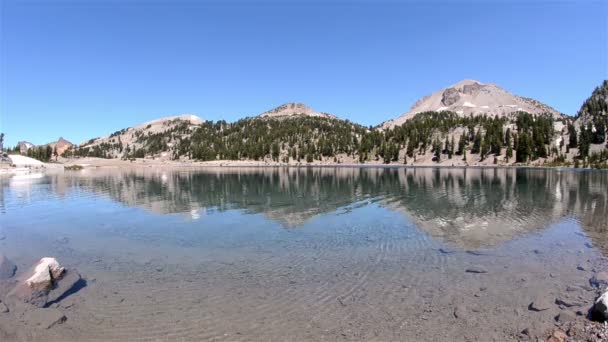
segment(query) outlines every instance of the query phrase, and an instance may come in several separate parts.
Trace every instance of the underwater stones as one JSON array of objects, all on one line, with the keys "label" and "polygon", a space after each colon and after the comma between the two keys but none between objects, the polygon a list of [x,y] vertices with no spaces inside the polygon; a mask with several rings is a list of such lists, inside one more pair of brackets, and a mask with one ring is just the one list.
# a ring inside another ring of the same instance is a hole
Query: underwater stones
[{"label": "underwater stones", "polygon": [[552,302],[547,298],[543,296],[539,296],[534,299],[529,305],[529,310],[538,312],[540,311],[544,311],[550,309],[552,305]]},{"label": "underwater stones", "polygon": [[28,311],[25,315],[25,321],[28,323],[26,324],[45,329],[49,329],[58,324],[61,324],[67,320],[66,316],[62,312],[57,309],[51,308],[41,308]]},{"label": "underwater stones", "polygon": [[489,272],[484,268],[480,266],[472,266],[466,269],[467,274],[468,273],[470,273],[481,274]]},{"label": "underwater stones", "polygon": [[608,287],[608,272],[602,271],[593,275],[593,276],[589,281],[590,285],[594,287],[599,288]]},{"label": "underwater stones", "polygon": [[0,254],[0,280],[5,280],[10,278],[13,277],[17,269],[16,265],[9,259],[5,256]]}]

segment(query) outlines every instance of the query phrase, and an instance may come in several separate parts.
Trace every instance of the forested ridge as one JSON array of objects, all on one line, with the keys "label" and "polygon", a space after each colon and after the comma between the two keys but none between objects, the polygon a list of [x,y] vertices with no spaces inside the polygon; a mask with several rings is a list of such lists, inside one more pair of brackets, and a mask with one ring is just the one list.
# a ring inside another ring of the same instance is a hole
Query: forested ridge
[{"label": "forested ridge", "polygon": [[[464,116],[448,111],[419,113],[399,126],[384,130],[377,127],[368,127],[332,117],[318,117],[299,115],[287,117],[249,117],[231,123],[224,121],[207,121],[194,125],[190,122],[178,119],[167,122],[166,127],[159,131],[123,129],[103,139],[94,139],[64,152],[64,157],[87,156],[106,158],[167,158],[175,160],[262,160],[280,163],[305,164],[319,161],[339,163],[345,162],[360,163],[372,162],[414,165],[429,156],[435,164],[447,161],[467,163],[522,164],[538,161],[546,165],[570,165],[589,167],[606,167],[608,162],[608,147],[606,141],[606,128],[608,124],[608,81],[604,81],[583,104],[576,117],[556,118],[548,114],[533,115],[526,112],[514,112],[507,116],[497,117],[480,114]],[[130,144],[122,141],[130,133]],[[36,150],[32,149],[32,156],[37,157]],[[46,149],[44,157],[50,155]]]}]

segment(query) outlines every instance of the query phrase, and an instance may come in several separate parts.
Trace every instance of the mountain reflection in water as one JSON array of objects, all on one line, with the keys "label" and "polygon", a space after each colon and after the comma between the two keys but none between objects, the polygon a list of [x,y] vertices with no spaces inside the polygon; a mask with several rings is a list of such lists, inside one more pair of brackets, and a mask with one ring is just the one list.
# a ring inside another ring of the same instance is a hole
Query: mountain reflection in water
[{"label": "mountain reflection in water", "polygon": [[[463,249],[475,249],[491,247],[524,234],[542,230],[552,223],[567,218],[577,219],[588,236],[604,253],[608,252],[608,172],[585,172],[535,169],[487,168],[482,169],[380,168],[211,168],[185,171],[168,169],[94,170],[47,175],[51,189],[60,196],[75,190],[102,194],[127,206],[140,207],[157,214],[185,213],[192,219],[202,219],[207,212],[241,209],[244,213],[261,214],[288,229],[296,229],[315,216],[346,211],[372,203],[402,213],[416,224],[419,229],[438,240]],[[11,179],[3,182],[19,189],[19,180]],[[23,192],[22,198],[29,197],[26,182],[19,191]]]}]

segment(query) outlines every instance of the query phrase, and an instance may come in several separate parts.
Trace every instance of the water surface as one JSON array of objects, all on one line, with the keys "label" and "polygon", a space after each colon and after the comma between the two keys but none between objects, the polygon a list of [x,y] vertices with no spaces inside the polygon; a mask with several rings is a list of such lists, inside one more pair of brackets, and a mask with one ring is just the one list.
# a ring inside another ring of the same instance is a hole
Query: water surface
[{"label": "water surface", "polygon": [[[129,170],[105,169],[1,178],[0,201],[0,250],[24,269],[43,256],[54,256],[67,266],[78,269],[89,285],[59,303],[69,321],[50,330],[33,332],[17,327],[19,336],[60,340],[354,340],[424,340],[511,339],[529,325],[550,326],[560,307],[540,313],[528,311],[529,302],[540,293],[556,297],[567,295],[566,287],[584,286],[608,248],[608,173],[529,169],[338,168],[237,168],[186,170],[140,168]],[[589,301],[593,294],[584,292],[574,294],[582,301]],[[466,269],[479,268],[488,273],[466,273]]]}]

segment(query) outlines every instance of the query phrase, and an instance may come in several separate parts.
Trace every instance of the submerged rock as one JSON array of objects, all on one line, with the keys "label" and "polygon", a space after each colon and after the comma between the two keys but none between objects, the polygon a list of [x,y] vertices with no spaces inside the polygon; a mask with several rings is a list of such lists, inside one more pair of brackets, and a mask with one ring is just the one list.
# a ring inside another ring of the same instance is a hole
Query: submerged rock
[{"label": "submerged rock", "polygon": [[17,269],[16,265],[9,259],[4,256],[5,255],[0,255],[0,280],[4,280],[13,277]]},{"label": "submerged rock", "polygon": [[478,274],[487,273],[488,271],[484,268],[480,266],[472,266],[466,269],[467,274],[468,273],[474,273]]},{"label": "submerged rock", "polygon": [[597,321],[604,322],[608,320],[608,291],[605,291],[601,296],[597,298],[593,306],[590,311],[590,315],[592,319]]},{"label": "submerged rock", "polygon": [[79,273],[74,270],[66,270],[64,274],[60,280],[56,282],[55,287],[48,293],[47,300],[47,305],[51,303],[55,302],[61,299],[70,291],[75,288],[82,279]]},{"label": "submerged rock", "polygon": [[32,310],[26,313],[25,318],[28,325],[37,326],[41,328],[48,329],[58,324],[61,324],[67,320],[66,316],[60,311],[56,309],[50,308],[41,308],[39,309]]},{"label": "submerged rock", "polygon": [[536,297],[533,302],[529,304],[529,310],[536,311],[542,311],[550,309],[552,304],[550,300],[549,300],[545,297]]},{"label": "submerged rock", "polygon": [[590,285],[595,287],[598,288],[608,287],[608,272],[603,271],[595,274],[594,275],[589,281]]},{"label": "submerged rock", "polygon": [[556,298],[555,303],[556,304],[563,307],[569,307],[567,308],[574,307],[579,307],[585,305],[582,302],[577,300],[564,297],[558,297],[560,298]]},{"label": "submerged rock", "polygon": [[60,299],[73,288],[81,279],[80,275],[75,270],[67,270],[59,264],[55,258],[46,257],[41,259],[39,262],[20,278],[16,286],[7,294],[7,299],[10,303],[21,302],[28,303],[38,307],[44,307],[48,304],[56,301]]},{"label": "submerged rock", "polygon": [[576,316],[573,314],[567,311],[561,311],[555,318],[556,322],[560,323],[564,323],[572,321],[576,319]]}]

